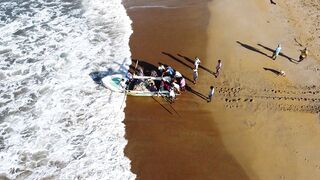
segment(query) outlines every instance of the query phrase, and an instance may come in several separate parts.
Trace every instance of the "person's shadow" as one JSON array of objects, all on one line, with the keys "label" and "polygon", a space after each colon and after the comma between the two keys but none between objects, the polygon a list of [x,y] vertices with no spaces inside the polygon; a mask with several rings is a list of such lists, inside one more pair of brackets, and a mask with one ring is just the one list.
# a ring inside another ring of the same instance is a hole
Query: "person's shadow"
[{"label": "person's shadow", "polygon": [[263,69],[266,71],[269,71],[279,76],[281,75],[281,72],[277,70],[269,68],[264,67]]},{"label": "person's shadow", "polygon": [[203,100],[208,101],[208,97],[195,90],[190,87],[191,86],[186,85],[186,90],[203,99]]},{"label": "person's shadow", "polygon": [[[180,54],[177,54],[178,56],[183,58],[187,61],[193,64],[195,63],[195,61],[188,57]],[[199,67],[200,68],[210,73],[211,74],[215,73],[209,69],[205,67],[200,64]]]},{"label": "person's shadow", "polygon": [[163,54],[178,62],[191,69],[193,69],[193,67],[184,62],[178,58],[171,54],[166,52],[162,52],[162,54]]},{"label": "person's shadow", "polygon": [[[281,52],[280,51],[279,56],[281,56],[288,59],[290,62],[297,64],[298,62],[299,61],[292,58]],[[274,51],[274,49],[270,48],[259,43],[260,44],[256,44],[259,46],[273,53]]]},{"label": "person's shadow", "polygon": [[[178,62],[191,69],[194,69],[194,66],[192,65],[190,65],[178,58],[171,54],[166,52],[162,52],[162,54],[163,54]],[[180,57],[184,59],[183,60],[187,61],[189,63],[194,64],[195,61],[188,57],[184,56],[180,54],[176,54]],[[205,67],[200,64],[199,67],[200,68],[210,73],[211,74],[213,74],[213,72],[209,69]]]},{"label": "person's shadow", "polygon": [[272,58],[272,56],[270,56],[267,54],[254,47],[247,44],[243,43],[239,41],[235,41],[243,47],[250,50],[258,53],[270,58]]}]

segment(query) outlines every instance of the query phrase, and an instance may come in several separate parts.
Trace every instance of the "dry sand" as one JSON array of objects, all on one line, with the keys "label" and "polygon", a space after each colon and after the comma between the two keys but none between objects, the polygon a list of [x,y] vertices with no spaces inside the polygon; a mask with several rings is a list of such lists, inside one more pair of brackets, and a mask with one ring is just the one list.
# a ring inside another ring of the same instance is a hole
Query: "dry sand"
[{"label": "dry sand", "polygon": [[[193,0],[183,1],[179,0],[169,1],[158,0],[154,1],[137,0],[124,2],[133,23],[133,33],[130,43],[133,58],[156,66],[158,62],[170,65],[190,79],[192,75],[192,61],[195,56],[199,56],[202,62],[197,85],[193,85],[188,81],[194,92],[187,92],[178,97],[177,102],[171,105],[161,98],[128,97],[127,102],[125,123],[128,142],[125,152],[132,162],[132,171],[137,174],[138,179],[307,179],[320,179],[320,144],[316,144],[320,138],[319,123],[320,101],[320,76],[319,53],[315,50],[319,49],[319,14],[320,2],[313,0],[276,1],[278,5],[272,5],[268,0],[214,0],[210,2]],[[311,54],[307,60],[297,63],[299,51],[306,46],[310,47]],[[207,103],[204,98],[207,94],[211,83],[217,88],[213,103]],[[221,74],[217,79],[212,75],[217,59],[222,59],[223,65]],[[275,62],[269,57],[278,43],[282,44],[282,53]],[[275,72],[282,70],[286,71],[286,77],[277,76]]]}]

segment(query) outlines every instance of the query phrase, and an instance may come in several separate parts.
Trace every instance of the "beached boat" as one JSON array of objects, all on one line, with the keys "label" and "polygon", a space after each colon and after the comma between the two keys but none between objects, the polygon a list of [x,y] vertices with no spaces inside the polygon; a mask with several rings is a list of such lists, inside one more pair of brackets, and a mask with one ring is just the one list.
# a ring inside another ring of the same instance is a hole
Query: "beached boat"
[{"label": "beached boat", "polygon": [[[107,76],[102,79],[103,84],[104,86],[112,91],[117,92],[126,93],[127,95],[136,96],[169,96],[169,91],[165,90],[161,91],[151,91],[145,88],[140,89],[138,90],[134,89],[130,90],[128,87],[131,85],[127,83],[128,79],[124,77],[120,74],[115,74],[113,75]],[[160,77],[144,76],[133,76],[132,80],[130,81],[132,82],[135,80],[147,81],[149,80],[156,81],[160,81],[165,78]]]}]

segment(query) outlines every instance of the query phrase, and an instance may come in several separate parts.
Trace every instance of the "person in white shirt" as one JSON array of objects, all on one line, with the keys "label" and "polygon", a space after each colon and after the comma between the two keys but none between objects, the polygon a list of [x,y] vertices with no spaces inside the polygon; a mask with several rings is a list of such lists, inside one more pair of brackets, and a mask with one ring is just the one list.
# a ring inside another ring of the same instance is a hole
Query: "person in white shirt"
[{"label": "person in white shirt", "polygon": [[198,66],[199,66],[201,62],[199,58],[197,57],[195,57],[194,67],[197,71],[198,70]]},{"label": "person in white shirt", "polygon": [[176,96],[174,91],[174,87],[171,87],[169,91],[170,103],[174,103],[175,97]]},{"label": "person in white shirt", "polygon": [[210,88],[208,96],[208,101],[206,102],[211,102],[212,98],[212,97],[214,94],[214,87],[212,86],[210,86]]},{"label": "person in white shirt", "polygon": [[163,64],[159,63],[158,69],[160,73],[161,78],[162,77],[164,72],[165,72],[165,68],[166,69]]},{"label": "person in white shirt", "polygon": [[120,83],[120,87],[124,90],[125,90],[127,85],[126,86],[126,82],[125,79],[121,79]]},{"label": "person in white shirt", "polygon": [[199,70],[195,69],[193,71],[193,82],[195,85],[198,79],[198,71]]},{"label": "person in white shirt", "polygon": [[181,78],[182,76],[182,74],[180,72],[176,71],[174,77],[177,78]]}]

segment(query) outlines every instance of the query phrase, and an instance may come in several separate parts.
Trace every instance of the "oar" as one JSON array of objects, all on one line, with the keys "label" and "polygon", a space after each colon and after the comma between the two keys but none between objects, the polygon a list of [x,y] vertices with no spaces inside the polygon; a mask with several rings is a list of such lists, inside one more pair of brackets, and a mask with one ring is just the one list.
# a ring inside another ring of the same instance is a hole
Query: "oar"
[{"label": "oar", "polygon": [[124,96],[120,109],[122,109],[124,103],[127,96],[127,92],[129,91],[125,90],[124,92]]}]

